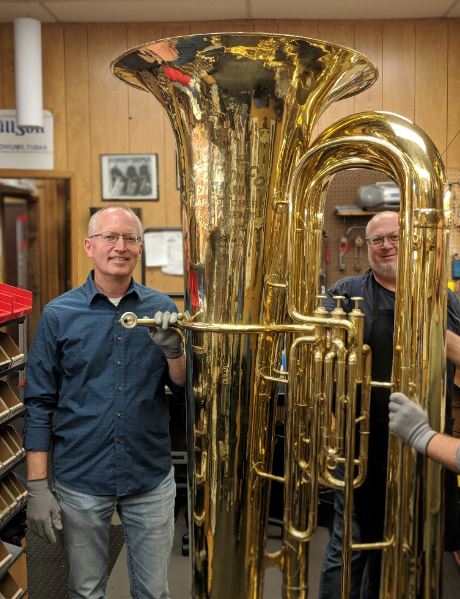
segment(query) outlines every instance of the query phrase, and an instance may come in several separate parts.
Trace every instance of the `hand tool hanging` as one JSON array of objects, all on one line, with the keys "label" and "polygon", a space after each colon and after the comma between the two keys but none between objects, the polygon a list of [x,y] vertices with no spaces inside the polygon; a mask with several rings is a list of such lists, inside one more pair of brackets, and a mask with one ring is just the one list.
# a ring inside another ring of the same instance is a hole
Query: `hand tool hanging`
[{"label": "hand tool hanging", "polygon": [[339,245],[339,257],[338,270],[343,271],[345,270],[345,263],[344,261],[345,255],[350,249],[352,244],[349,238],[345,235],[340,238]]},{"label": "hand tool hanging", "polygon": [[362,255],[362,248],[364,244],[364,239],[358,234],[354,241],[354,268],[356,272],[360,272],[362,269],[361,263]]},{"label": "hand tool hanging", "polygon": [[328,271],[328,266],[331,260],[330,254],[329,241],[327,231],[323,228],[322,235],[322,251],[321,264],[320,281],[321,293],[325,293],[327,287]]}]

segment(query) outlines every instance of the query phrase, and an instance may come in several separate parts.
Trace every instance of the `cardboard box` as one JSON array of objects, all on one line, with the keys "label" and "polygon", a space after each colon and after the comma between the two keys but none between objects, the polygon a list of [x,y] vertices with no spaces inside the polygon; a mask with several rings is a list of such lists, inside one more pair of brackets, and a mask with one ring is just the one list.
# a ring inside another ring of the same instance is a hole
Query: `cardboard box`
[{"label": "cardboard box", "polygon": [[10,368],[14,367],[24,362],[25,356],[7,333],[0,331],[0,347],[4,353],[10,360]]},{"label": "cardboard box", "polygon": [[[11,416],[17,412],[22,410],[23,405],[22,403],[13,391],[7,382],[3,380],[0,380],[0,399],[9,411]],[[3,412],[4,411],[0,402],[0,418]]]}]

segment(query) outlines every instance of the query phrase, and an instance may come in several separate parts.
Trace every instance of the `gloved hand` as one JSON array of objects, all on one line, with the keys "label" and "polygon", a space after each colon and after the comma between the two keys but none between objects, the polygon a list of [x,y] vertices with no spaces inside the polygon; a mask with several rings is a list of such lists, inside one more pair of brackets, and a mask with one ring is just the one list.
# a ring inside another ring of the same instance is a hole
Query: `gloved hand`
[{"label": "gloved hand", "polygon": [[27,522],[32,532],[51,543],[56,543],[56,538],[54,530],[62,530],[61,515],[61,511],[56,499],[49,489],[48,481],[45,479],[38,480],[32,480],[27,482],[28,499],[27,502]]},{"label": "gloved hand", "polygon": [[427,415],[423,409],[400,392],[390,394],[389,411],[389,430],[398,436],[404,441],[409,444],[422,454],[426,455],[426,449],[429,442],[436,433],[428,424]]},{"label": "gloved hand", "polygon": [[157,326],[153,329],[149,330],[149,334],[155,343],[157,345],[162,349],[167,359],[168,358],[177,358],[182,355],[183,351],[182,338],[178,331],[169,327],[178,320],[178,313],[169,311],[163,312],[155,312],[154,319]]}]

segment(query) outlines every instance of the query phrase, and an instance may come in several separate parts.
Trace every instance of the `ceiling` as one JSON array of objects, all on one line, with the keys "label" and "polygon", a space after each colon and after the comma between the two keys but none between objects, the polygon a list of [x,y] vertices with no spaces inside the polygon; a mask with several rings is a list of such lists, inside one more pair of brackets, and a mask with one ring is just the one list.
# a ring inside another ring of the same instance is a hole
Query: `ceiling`
[{"label": "ceiling", "polygon": [[326,19],[349,20],[384,19],[445,18],[460,18],[460,0],[281,0],[75,0],[46,0],[40,1],[0,0],[0,22],[10,22],[19,17],[32,17],[45,23],[64,22],[142,22],[253,19]]}]

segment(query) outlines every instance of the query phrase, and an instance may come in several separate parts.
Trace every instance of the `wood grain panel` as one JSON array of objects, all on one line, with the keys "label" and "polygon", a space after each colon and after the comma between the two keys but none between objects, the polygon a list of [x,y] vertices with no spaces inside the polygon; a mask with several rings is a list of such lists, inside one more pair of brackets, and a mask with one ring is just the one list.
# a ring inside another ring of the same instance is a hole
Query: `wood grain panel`
[{"label": "wood grain panel", "polygon": [[[415,84],[417,92],[415,98],[415,123],[421,127],[432,139],[440,152],[445,155],[447,143],[447,67],[448,45],[448,26],[446,22],[419,21],[416,25],[416,61]],[[432,118],[435,113],[436,118]]]},{"label": "wood grain panel", "polygon": [[218,21],[212,20],[214,21],[196,21],[189,23],[189,29],[191,34],[199,34],[214,33],[223,31],[226,29],[222,29],[222,21]]},{"label": "wood grain panel", "polygon": [[[167,187],[167,182],[164,164],[164,156],[167,148],[165,140],[165,111],[152,94],[128,86],[130,146],[130,153],[156,153],[158,158],[158,171],[159,201],[129,202],[130,207],[138,206],[142,211],[142,220],[145,227],[153,226],[157,223],[163,223],[166,219],[166,200],[165,191]],[[163,37],[163,31],[160,24],[147,26],[129,26],[128,30],[127,45],[131,48]]]},{"label": "wood grain panel", "polygon": [[83,241],[86,235],[89,212],[89,208],[92,204],[91,187],[91,130],[89,102],[89,70],[88,47],[88,34],[86,26],[68,24],[65,28],[64,35],[65,61],[66,108],[66,128],[68,144],[67,153],[68,169],[73,172],[78,173],[71,197],[71,244],[73,261],[77,266],[78,272],[86,270],[87,262],[81,250]]},{"label": "wood grain panel", "polygon": [[231,21],[220,21],[219,31],[226,32],[250,32],[254,31],[254,21],[242,20],[235,20]]},{"label": "wood grain panel", "polygon": [[2,34],[1,41],[2,82],[3,91],[2,96],[2,108],[9,109],[15,108],[15,91],[14,68],[14,37],[12,24],[2,24],[1,27]]},{"label": "wood grain panel", "polygon": [[[331,43],[353,48],[354,46],[354,24],[349,22],[320,21],[318,24],[318,38]],[[320,132],[327,128],[330,124],[354,112],[354,97],[333,103],[323,114],[320,118],[313,132],[313,139]]]},{"label": "wood grain panel", "polygon": [[190,23],[162,23],[162,37],[166,38],[167,37],[173,37],[183,35],[188,35],[190,32]]},{"label": "wood grain panel", "polygon": [[283,33],[292,35],[296,35],[306,37],[319,38],[318,27],[318,21],[305,21],[283,20],[279,20],[277,29],[279,33]]},{"label": "wood grain panel", "polygon": [[67,149],[65,100],[66,96],[65,81],[64,50],[64,34],[62,25],[52,24],[42,25],[43,81],[43,108],[52,112],[54,124],[54,168],[58,170],[67,170]]},{"label": "wood grain panel", "polygon": [[110,68],[111,62],[118,56],[127,49],[126,28],[118,25],[101,26],[89,25],[88,30],[89,84],[91,137],[92,141],[91,156],[91,200],[93,207],[102,204],[101,199],[100,154],[128,154],[130,150],[128,119],[128,87],[120,84],[112,74]]},{"label": "wood grain panel", "polygon": [[448,101],[447,124],[447,150],[445,158],[448,168],[460,169],[460,22],[456,21],[449,24],[448,69]]},{"label": "wood grain panel", "polygon": [[362,53],[374,62],[379,72],[379,77],[375,83],[368,89],[355,96],[355,112],[374,110],[382,110],[383,101],[382,94],[382,63],[383,41],[383,24],[380,22],[360,22],[355,24],[355,49]]},{"label": "wood grain panel", "polygon": [[5,88],[4,82],[3,80],[5,75],[7,71],[6,66],[4,66],[4,46],[6,34],[6,28],[5,24],[0,24],[0,108],[5,108],[4,96]]},{"label": "wood grain panel", "polygon": [[274,34],[278,33],[278,22],[274,20],[270,20],[258,20],[253,22],[253,31],[256,33],[270,33]]},{"label": "wood grain panel", "polygon": [[383,23],[383,58],[382,62],[383,106],[384,110],[398,113],[413,120],[415,111],[415,23],[410,21],[393,22]]}]

